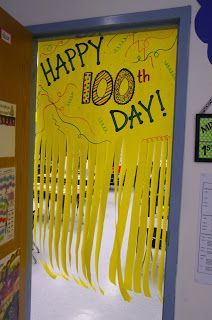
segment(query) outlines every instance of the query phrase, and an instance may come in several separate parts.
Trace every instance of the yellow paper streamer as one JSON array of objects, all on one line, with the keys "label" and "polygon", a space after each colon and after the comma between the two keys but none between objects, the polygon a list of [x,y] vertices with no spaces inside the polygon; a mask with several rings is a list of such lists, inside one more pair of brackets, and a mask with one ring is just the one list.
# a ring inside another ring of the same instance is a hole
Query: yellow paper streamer
[{"label": "yellow paper streamer", "polygon": [[84,276],[87,277],[86,264],[86,258],[87,238],[89,229],[90,219],[90,215],[92,200],[94,188],[94,179],[95,175],[94,174],[95,170],[96,158],[96,145],[90,145],[89,148],[89,153],[88,160],[89,158],[88,165],[88,181],[87,186],[86,205],[85,218],[84,225],[83,240],[81,252],[82,264],[82,268]]},{"label": "yellow paper streamer", "polygon": [[155,248],[153,257],[151,275],[152,273],[152,282],[154,283],[155,278],[155,274],[158,256],[160,244],[161,235],[162,223],[163,207],[164,199],[165,179],[166,162],[167,150],[167,145],[166,140],[162,142],[161,154],[161,158],[160,175],[159,180],[160,178],[158,193],[158,201],[157,206],[158,204],[157,215],[157,228],[156,235]]},{"label": "yellow paper streamer", "polygon": [[46,236],[46,232],[48,219],[49,203],[50,190],[51,180],[51,173],[50,175],[51,169],[51,160],[52,142],[50,138],[48,143],[47,141],[46,148],[46,162],[45,181],[45,192],[46,190],[45,197],[46,201],[45,202],[44,221],[43,240],[43,247],[44,247]]},{"label": "yellow paper streamer", "polygon": [[163,226],[162,240],[162,244],[161,255],[158,270],[158,288],[161,300],[163,299],[163,286],[164,266],[165,262],[166,244],[167,223],[169,206],[170,185],[171,171],[171,164],[172,146],[169,140],[168,139],[167,157],[166,176],[165,192],[164,203]]},{"label": "yellow paper streamer", "polygon": [[65,179],[66,177],[65,190],[65,195],[64,208],[62,225],[61,250],[61,258],[62,268],[66,275],[68,276],[67,263],[67,246],[68,234],[71,209],[70,211],[71,199],[71,195],[72,175],[72,159],[73,145],[71,139],[67,139],[67,155],[66,168]]},{"label": "yellow paper streamer", "polygon": [[141,292],[141,282],[143,265],[143,261],[145,253],[145,246],[147,234],[148,213],[149,211],[148,204],[149,206],[149,190],[151,175],[152,162],[153,156],[154,144],[152,143],[148,143],[147,159],[145,165],[144,189],[142,196],[141,209],[139,213],[139,230],[137,244],[137,249],[134,268],[134,278],[133,276],[134,291],[138,293]]},{"label": "yellow paper streamer", "polygon": [[133,205],[132,209],[130,229],[128,244],[126,260],[125,271],[125,285],[128,290],[132,290],[133,286],[132,287],[133,275],[133,270],[136,253],[137,247],[137,242],[139,231],[139,213],[140,203],[144,187],[145,164],[147,159],[146,160],[147,154],[147,143],[142,141],[140,144],[139,157],[137,171],[135,188],[134,195]]},{"label": "yellow paper streamer", "polygon": [[54,138],[52,152],[52,162],[51,181],[51,192],[50,209],[49,228],[48,248],[50,262],[52,267],[53,267],[53,259],[52,250],[53,238],[54,226],[55,214],[54,216],[55,210],[56,188],[57,184],[56,178],[57,172],[58,152],[58,146],[57,135],[55,135]]},{"label": "yellow paper streamer", "polygon": [[73,167],[72,186],[71,193],[72,191],[71,202],[72,200],[71,207],[71,219],[70,223],[69,242],[68,250],[69,252],[69,259],[70,265],[72,260],[71,249],[72,245],[73,235],[75,220],[76,213],[77,197],[78,177],[78,173],[79,157],[79,153],[78,146],[74,141],[73,150],[73,156],[72,154],[73,160]]},{"label": "yellow paper streamer", "polygon": [[35,145],[34,160],[35,158],[34,165],[34,200],[35,206],[33,224],[33,233],[34,241],[36,241],[37,237],[36,238],[37,232],[37,228],[38,210],[39,201],[38,198],[39,193],[38,186],[38,177],[39,173],[38,170],[39,162],[39,158],[40,144],[41,140],[39,135],[37,135],[35,141]]},{"label": "yellow paper streamer", "polygon": [[78,272],[78,254],[81,236],[81,232],[84,214],[84,202],[85,196],[86,176],[86,170],[87,150],[87,143],[86,143],[83,141],[80,145],[80,171],[79,169],[80,177],[80,181],[79,200],[78,221],[77,228],[76,249],[75,247],[76,263],[76,268]]}]

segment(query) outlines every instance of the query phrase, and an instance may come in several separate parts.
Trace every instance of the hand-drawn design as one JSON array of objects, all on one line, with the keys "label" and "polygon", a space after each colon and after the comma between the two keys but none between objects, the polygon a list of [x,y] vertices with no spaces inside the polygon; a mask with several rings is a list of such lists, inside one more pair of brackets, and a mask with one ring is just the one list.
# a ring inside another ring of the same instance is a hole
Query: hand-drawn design
[{"label": "hand-drawn design", "polygon": [[72,91],[69,97],[67,103],[67,105],[69,108],[73,100],[74,94]]},{"label": "hand-drawn design", "polygon": [[46,49],[46,53],[44,53],[44,52],[40,54],[40,57],[50,55],[54,53],[55,53],[55,52],[58,47],[66,45],[69,41],[70,40],[59,40],[59,41],[55,46],[52,42],[52,44],[48,44],[43,47]]},{"label": "hand-drawn design", "polygon": [[173,43],[170,47],[165,49],[163,48],[159,48],[155,50],[148,53],[144,58],[145,59],[141,59],[139,55],[139,60],[135,61],[134,62],[134,63],[143,62],[152,57],[157,58],[158,58],[160,54],[158,53],[160,52],[164,52],[172,50],[175,44],[176,44],[177,38],[178,37],[176,37]]},{"label": "hand-drawn design", "polygon": [[98,121],[104,132],[107,132],[108,130],[103,120],[104,119],[99,118]]},{"label": "hand-drawn design", "polygon": [[[118,53],[122,48],[123,50],[124,43],[125,45],[127,41],[129,36],[126,34],[122,36],[120,40],[118,40],[118,43],[117,41],[113,50],[113,53]],[[114,39],[115,41],[118,36],[119,38],[119,34],[114,35],[108,42],[107,45],[107,48]]]},{"label": "hand-drawn design", "polygon": [[[67,124],[74,127],[78,130],[79,134],[78,133],[78,138],[84,137],[87,141],[93,144],[101,144],[107,142],[112,142],[108,140],[100,141],[96,142],[98,141],[93,141],[89,139],[86,135],[82,133],[80,129],[74,124],[68,121],[65,121],[60,115],[56,107],[55,108],[58,118],[61,120],[62,123]],[[57,125],[59,126],[58,123]]]},{"label": "hand-drawn design", "polygon": [[164,64],[167,69],[173,80],[175,80],[176,76],[174,71],[173,70],[173,69],[168,61],[166,61],[165,59]]},{"label": "hand-drawn design", "polygon": [[[106,142],[110,142],[109,140],[97,141],[93,141],[86,136],[86,135],[82,133],[78,126],[74,124],[71,122],[64,120],[62,117],[63,114],[66,117],[62,111],[58,108],[54,102],[50,100],[49,96],[47,94],[49,102],[51,102],[49,106],[48,104],[43,111],[46,110],[46,107],[53,107],[57,114],[58,118],[62,123],[67,124],[76,128],[79,133],[78,138],[84,137],[87,141],[93,144],[100,144]],[[87,123],[88,123],[87,120],[80,117],[68,117],[72,119],[77,119],[85,121]],[[60,126],[57,120],[55,118],[55,125],[59,127],[57,128],[60,128]],[[42,131],[38,132],[40,133],[46,128],[44,127]],[[59,130],[64,133],[61,129]],[[60,115],[59,112],[62,114],[62,115]],[[44,120],[44,117],[43,118]]]},{"label": "hand-drawn design", "polygon": [[197,0],[199,3],[201,7],[198,12],[195,19],[195,29],[197,34],[201,41],[208,44],[208,48],[207,52],[208,58],[211,64],[212,64],[212,35],[211,31],[212,25],[211,19],[212,15],[212,4],[211,0]]},{"label": "hand-drawn design", "polygon": [[[44,113],[47,108],[52,106],[57,110],[61,111],[62,115],[65,115],[63,116],[73,119],[77,119],[86,122],[89,127],[90,130],[93,135],[95,135],[95,134],[92,129],[92,128],[87,120],[82,117],[74,117],[68,116],[68,115],[64,113],[63,108],[61,108],[57,107],[57,103],[59,102],[61,98],[65,93],[66,90],[68,86],[68,84],[64,92],[64,94],[61,94],[59,99],[56,101],[52,101],[49,96],[48,92],[41,86],[43,85],[39,85],[42,91],[40,91],[38,92],[38,96],[40,95],[45,96],[49,99],[48,100],[50,103],[44,107],[42,111],[43,115],[44,126],[41,131],[36,132],[39,133],[40,133],[44,131],[45,129],[45,120]],[[44,95],[42,92],[43,90],[45,93]]]}]

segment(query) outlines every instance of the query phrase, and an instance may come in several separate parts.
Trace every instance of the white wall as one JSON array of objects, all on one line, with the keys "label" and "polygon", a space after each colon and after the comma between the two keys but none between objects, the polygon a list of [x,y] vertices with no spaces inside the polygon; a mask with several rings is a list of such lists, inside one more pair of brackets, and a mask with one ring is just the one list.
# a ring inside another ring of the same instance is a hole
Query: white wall
[{"label": "white wall", "polygon": [[[212,286],[200,285],[194,282],[194,270],[196,243],[198,215],[199,195],[199,182],[201,173],[212,172],[212,164],[202,164],[193,162],[194,146],[195,118],[195,114],[199,112],[201,108],[212,94],[212,67],[207,58],[207,47],[200,41],[195,33],[194,26],[194,19],[199,7],[196,0],[115,0],[50,0],[0,0],[0,5],[20,22],[25,25],[28,25],[92,17],[124,13],[137,12],[188,5],[192,5],[192,19],[190,49],[189,74],[186,128],[186,135],[184,165],[183,188],[183,194],[180,227],[179,258],[178,265],[176,299],[176,313],[175,320],[212,320],[212,314],[211,308],[212,302]],[[155,320],[153,319],[144,319],[147,320]]]}]

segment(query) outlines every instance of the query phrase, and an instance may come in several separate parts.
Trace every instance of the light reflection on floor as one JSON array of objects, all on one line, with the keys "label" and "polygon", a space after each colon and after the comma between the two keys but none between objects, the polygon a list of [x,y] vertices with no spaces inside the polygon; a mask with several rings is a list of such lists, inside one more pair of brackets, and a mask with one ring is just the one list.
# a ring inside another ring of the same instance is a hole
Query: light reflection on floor
[{"label": "light reflection on floor", "polygon": [[105,228],[105,235],[102,247],[102,252],[100,264],[100,282],[106,294],[103,296],[98,292],[78,286],[75,282],[66,280],[60,277],[54,280],[48,276],[39,264],[32,264],[32,297],[31,320],[119,320],[162,320],[162,305],[156,293],[151,300],[141,295],[133,295],[130,303],[124,302],[117,287],[110,283],[108,279],[108,257],[111,250],[114,228],[114,205],[111,191],[109,196],[106,215]]}]

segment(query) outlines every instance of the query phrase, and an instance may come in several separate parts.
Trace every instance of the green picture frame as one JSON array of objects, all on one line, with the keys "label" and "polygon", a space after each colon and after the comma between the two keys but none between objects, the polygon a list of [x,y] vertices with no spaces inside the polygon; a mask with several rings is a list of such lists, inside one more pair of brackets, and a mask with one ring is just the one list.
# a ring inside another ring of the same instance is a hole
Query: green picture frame
[{"label": "green picture frame", "polygon": [[198,162],[212,162],[212,114],[197,114],[196,117],[196,128],[195,149],[195,161]]}]

